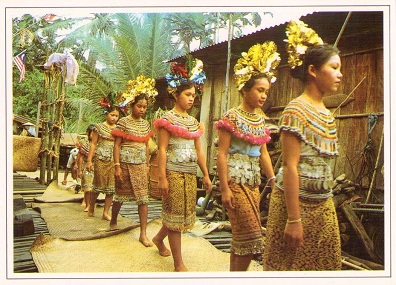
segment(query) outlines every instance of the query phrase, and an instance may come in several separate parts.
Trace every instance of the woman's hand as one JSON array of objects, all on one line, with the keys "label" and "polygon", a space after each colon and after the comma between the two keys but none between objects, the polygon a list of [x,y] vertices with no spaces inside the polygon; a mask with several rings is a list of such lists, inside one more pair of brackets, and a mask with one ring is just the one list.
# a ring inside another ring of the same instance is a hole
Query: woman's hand
[{"label": "woman's hand", "polygon": [[119,165],[117,166],[115,166],[115,170],[114,174],[116,185],[120,183],[122,183],[121,169]]},{"label": "woman's hand", "polygon": [[87,161],[86,163],[86,167],[87,171],[90,171],[88,172],[92,171],[92,161]]},{"label": "woman's hand", "polygon": [[161,177],[163,178],[159,178],[158,187],[158,188],[160,195],[165,197],[168,196],[169,190],[169,186],[168,181],[166,177]]},{"label": "woman's hand", "polygon": [[227,187],[228,188],[221,191],[222,203],[223,207],[224,207],[228,210],[234,210],[235,208],[235,199],[233,195],[231,190]]},{"label": "woman's hand", "polygon": [[206,192],[206,194],[209,194],[211,192],[212,188],[212,184],[210,178],[208,176],[204,176],[206,177],[203,177],[203,179],[202,183]]},{"label": "woman's hand", "polygon": [[294,223],[286,223],[284,234],[284,237],[286,244],[287,247],[293,250],[297,250],[299,248],[303,245],[303,227],[301,222],[298,222]]}]

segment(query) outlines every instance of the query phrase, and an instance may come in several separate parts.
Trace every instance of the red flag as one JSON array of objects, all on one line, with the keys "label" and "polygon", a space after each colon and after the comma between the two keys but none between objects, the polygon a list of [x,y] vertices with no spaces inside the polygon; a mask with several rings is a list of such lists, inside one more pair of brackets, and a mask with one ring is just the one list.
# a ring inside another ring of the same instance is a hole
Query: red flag
[{"label": "red flag", "polygon": [[24,50],[13,58],[13,61],[19,70],[20,72],[20,78],[19,83],[23,81],[25,78],[25,68],[26,54],[26,50]]},{"label": "red flag", "polygon": [[47,23],[52,21],[56,16],[55,14],[50,13],[45,15],[41,18],[46,22],[47,22]]}]

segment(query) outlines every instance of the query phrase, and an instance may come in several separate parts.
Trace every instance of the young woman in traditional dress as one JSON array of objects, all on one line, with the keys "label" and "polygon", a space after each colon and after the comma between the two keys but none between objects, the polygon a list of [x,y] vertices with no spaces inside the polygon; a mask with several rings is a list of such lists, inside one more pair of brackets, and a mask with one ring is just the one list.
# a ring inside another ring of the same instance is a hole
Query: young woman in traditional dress
[{"label": "young woman in traditional dress", "polygon": [[[158,189],[162,197],[162,227],[153,239],[154,243],[162,256],[173,256],[175,271],[188,271],[183,261],[181,251],[181,233],[191,229],[194,225],[196,216],[195,209],[197,194],[196,187],[197,163],[203,174],[203,185],[208,194],[211,190],[211,184],[200,140],[204,127],[193,117],[186,113],[193,105],[197,90],[203,82],[204,76],[202,69],[191,75],[183,65],[174,64],[172,68],[173,74],[168,74],[167,78],[170,89],[176,102],[174,108],[166,113],[160,119],[154,120],[154,126],[157,132],[158,142]],[[188,59],[193,61],[193,67],[203,63],[191,57]],[[168,236],[171,252],[165,245],[163,240]],[[195,79],[195,83],[185,78],[186,75],[193,79],[201,78],[201,82]],[[181,71],[181,73],[176,73],[176,68]]]},{"label": "young woman in traditional dress", "polygon": [[93,171],[88,171],[86,168],[86,164],[88,157],[91,141],[94,125],[92,124],[87,127],[86,133],[86,137],[80,138],[77,144],[79,151],[77,156],[78,172],[78,176],[81,180],[81,186],[84,193],[84,197],[82,203],[83,208],[84,206],[84,211],[87,212],[89,207],[92,190],[93,184]]},{"label": "young woman in traditional dress", "polygon": [[324,43],[317,34],[301,21],[291,21],[287,27],[289,60],[292,76],[301,80],[304,85],[303,93],[298,97],[290,102],[283,112],[279,122],[281,137],[283,164],[276,176],[276,187],[271,195],[270,206],[267,226],[265,251],[263,255],[264,270],[288,271],[299,270],[341,270],[341,255],[340,236],[335,208],[333,203],[331,190],[333,178],[331,167],[331,159],[338,155],[336,124],[333,115],[325,106],[323,102],[324,95],[335,92],[339,86],[342,78],[340,58],[338,48]]},{"label": "young woman in traditional dress", "polygon": [[102,219],[110,221],[111,217],[109,213],[109,210],[111,206],[115,189],[114,166],[113,155],[114,139],[110,132],[114,129],[119,118],[119,109],[107,98],[102,98],[101,105],[104,110],[106,120],[101,123],[95,124],[92,134],[92,138],[90,148],[86,165],[86,169],[91,172],[92,168],[94,172],[93,187],[93,193],[91,193],[91,199],[88,211],[88,216],[94,216],[95,204],[98,196],[101,192],[105,194],[105,200]]},{"label": "young woman in traditional dress", "polygon": [[141,75],[134,80],[128,81],[128,89],[123,95],[123,102],[119,105],[130,105],[131,110],[131,114],[119,120],[116,127],[111,133],[115,139],[114,144],[114,160],[116,184],[116,189],[112,209],[112,215],[110,223],[110,229],[113,230],[117,229],[117,217],[123,202],[135,200],[138,205],[138,211],[140,223],[140,235],[139,240],[144,246],[149,247],[154,245],[148,238],[146,233],[148,212],[148,172],[149,154],[148,141],[153,134],[149,122],[143,118],[147,110],[148,106],[154,103],[154,98],[158,93],[155,87],[155,80]]},{"label": "young woman in traditional dress", "polygon": [[261,170],[266,176],[269,184],[273,186],[275,177],[270,157],[267,150],[266,144],[270,139],[269,132],[265,125],[265,119],[261,109],[267,98],[271,83],[275,81],[274,71],[280,60],[279,55],[276,51],[276,45],[272,42],[266,42],[262,44],[258,44],[251,47],[246,55],[239,59],[234,68],[237,86],[242,98],[242,103],[237,107],[232,108],[226,112],[222,119],[216,123],[219,139],[218,144],[217,167],[222,198],[222,205],[226,208],[232,228],[232,235],[230,265],[230,271],[246,271],[252,259],[255,254],[263,254],[263,238],[259,207],[260,197],[259,186],[261,182]]}]

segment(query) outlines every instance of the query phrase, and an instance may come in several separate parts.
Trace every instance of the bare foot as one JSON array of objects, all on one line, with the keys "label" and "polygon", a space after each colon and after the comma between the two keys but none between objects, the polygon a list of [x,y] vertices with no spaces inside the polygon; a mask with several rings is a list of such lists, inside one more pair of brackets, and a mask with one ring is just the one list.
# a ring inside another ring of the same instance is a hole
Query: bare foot
[{"label": "bare foot", "polygon": [[110,229],[111,231],[118,230],[119,230],[119,226],[118,228],[117,224],[111,224],[110,222]]},{"label": "bare foot", "polygon": [[164,240],[157,240],[155,236],[152,241],[156,246],[158,248],[159,252],[160,255],[165,257],[170,256],[171,256],[171,252],[166,246],[163,241]]},{"label": "bare foot", "polygon": [[86,203],[83,202],[81,205],[83,207],[87,207]]},{"label": "bare foot", "polygon": [[84,212],[89,212],[87,211],[89,210],[87,206],[84,210]]},{"label": "bare foot", "polygon": [[111,216],[107,214],[103,214],[102,216],[102,220],[105,220],[110,221],[111,220]]},{"label": "bare foot", "polygon": [[146,237],[142,238],[144,237],[140,237],[139,240],[145,247],[152,247],[154,244]]},{"label": "bare foot", "polygon": [[94,217],[95,216],[94,212],[90,212],[88,209],[88,216],[90,217]]},{"label": "bare foot", "polygon": [[175,267],[174,271],[177,272],[187,272],[188,270],[185,266],[184,264],[183,264],[179,266],[175,266]]}]

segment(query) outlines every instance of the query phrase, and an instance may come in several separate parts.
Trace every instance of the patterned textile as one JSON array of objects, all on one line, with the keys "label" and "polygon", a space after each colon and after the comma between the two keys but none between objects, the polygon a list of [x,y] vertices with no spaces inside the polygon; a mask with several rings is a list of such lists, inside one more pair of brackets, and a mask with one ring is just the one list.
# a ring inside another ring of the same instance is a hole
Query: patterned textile
[{"label": "patterned textile", "polygon": [[122,183],[116,183],[116,189],[114,199],[115,201],[126,202],[131,201],[135,199],[138,205],[148,203],[148,181],[147,172],[148,174],[147,163],[139,164],[121,163],[120,167],[121,169],[121,173]]},{"label": "patterned textile", "polygon": [[188,139],[195,139],[201,136],[205,127],[197,121],[194,117],[188,115],[184,116],[177,113],[171,110],[167,112],[161,117],[153,122],[154,128],[157,130],[162,127],[171,133],[171,135]]},{"label": "patterned textile", "polygon": [[94,172],[92,171],[87,171],[85,167],[85,163],[83,163],[83,167],[81,181],[81,185],[84,192],[88,192],[92,191],[93,185],[93,180]]},{"label": "patterned textile", "polygon": [[263,251],[263,237],[260,218],[259,205],[260,195],[258,187],[251,187],[248,185],[237,184],[231,179],[229,186],[235,198],[236,202],[235,210],[227,210],[232,229],[232,233],[231,252],[238,255],[244,255],[262,253]]},{"label": "patterned textile", "polygon": [[103,193],[107,195],[113,195],[115,192],[115,181],[114,176],[115,172],[114,167],[114,162],[110,161],[102,160],[94,156],[93,163],[94,172],[93,185],[93,190],[96,192]]},{"label": "patterned textile", "polygon": [[300,209],[304,235],[304,243],[302,247],[295,251],[286,248],[285,242],[283,237],[287,216],[285,200],[283,193],[276,188],[271,194],[270,207],[267,226],[265,245],[263,257],[264,270],[271,271],[294,271],[309,270],[313,271],[326,270],[341,270],[341,250],[340,237],[336,212],[332,199],[330,198],[323,202],[312,203],[308,203],[300,201]]},{"label": "patterned textile", "polygon": [[113,161],[113,153],[114,139],[112,135],[111,136],[111,131],[117,126],[115,125],[111,128],[107,126],[108,125],[103,122],[99,123],[94,126],[94,130],[98,135],[98,140],[95,152],[95,155],[98,159],[106,161]]},{"label": "patterned textile", "polygon": [[122,118],[118,121],[115,129],[110,133],[114,136],[122,137],[126,141],[143,142],[147,142],[153,135],[151,130],[150,125],[147,120],[141,119],[134,119],[131,115]]},{"label": "patterned textile", "polygon": [[338,140],[335,120],[332,114],[328,109],[326,112],[318,112],[314,107],[298,98],[296,98],[290,102],[283,112],[279,122],[280,132],[284,131],[288,131],[296,134],[299,138],[322,154],[333,156],[338,155]]},{"label": "patterned textile", "polygon": [[84,192],[87,192],[92,191],[93,183],[93,171],[90,172],[86,170],[86,162],[87,160],[90,147],[90,142],[86,136],[84,136],[78,138],[77,146],[79,149],[79,154],[83,155],[82,170],[81,185]]},{"label": "patterned textile", "polygon": [[224,115],[222,119],[218,121],[215,125],[217,129],[223,129],[229,131],[232,135],[249,143],[255,145],[261,145],[270,141],[270,134],[269,130],[265,126],[265,117],[257,113],[250,113],[243,110],[237,107],[231,109]]},{"label": "patterned textile", "polygon": [[192,229],[195,223],[196,215],[195,210],[197,189],[196,191],[196,175],[188,173],[179,172],[167,170],[166,174],[169,185],[169,195],[162,198],[162,215],[163,225],[173,231],[177,231],[184,232],[190,229]]}]

